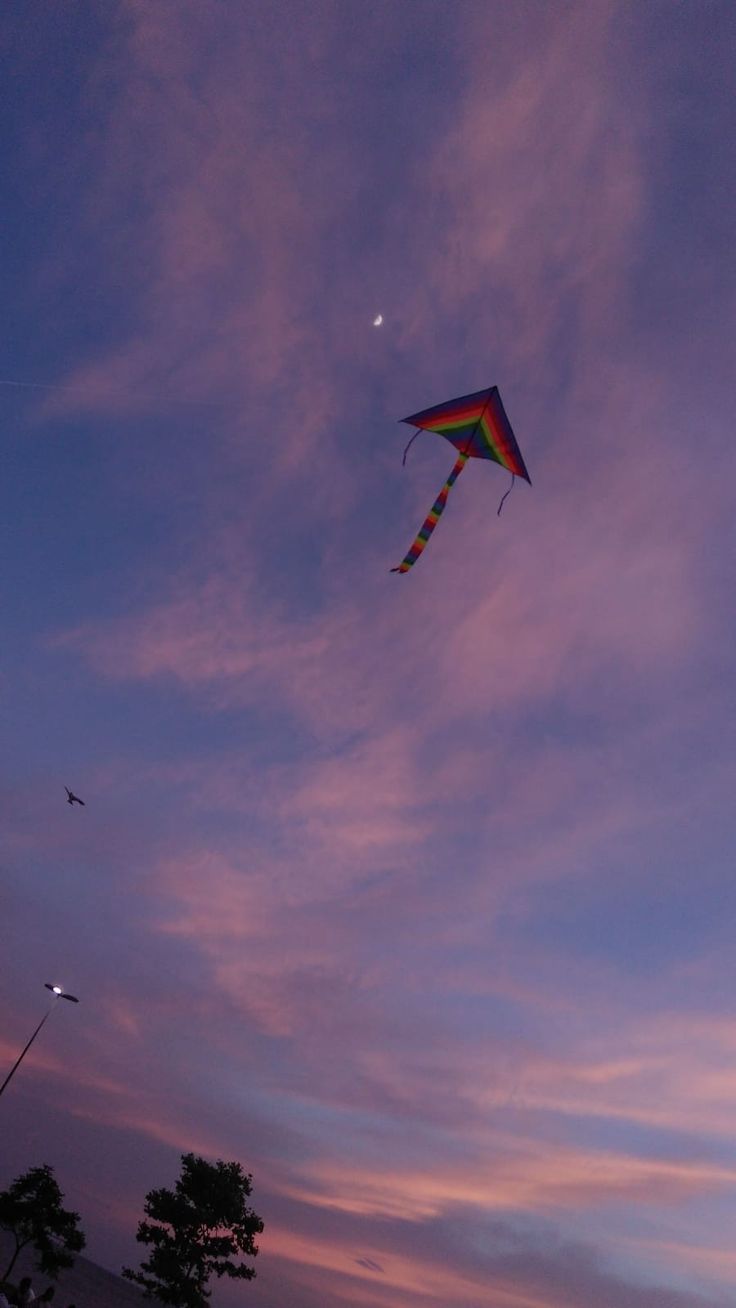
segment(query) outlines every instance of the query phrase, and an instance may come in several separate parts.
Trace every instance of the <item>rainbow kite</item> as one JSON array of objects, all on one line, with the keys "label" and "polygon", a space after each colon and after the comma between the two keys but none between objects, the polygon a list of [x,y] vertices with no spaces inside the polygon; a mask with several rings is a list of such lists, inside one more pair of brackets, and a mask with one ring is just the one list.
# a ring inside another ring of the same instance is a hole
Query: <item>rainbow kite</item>
[{"label": "rainbow kite", "polygon": [[432,431],[447,438],[460,452],[454,466],[402,563],[390,571],[404,573],[412,567],[424,549],[445,507],[450,490],[469,458],[491,459],[512,472],[512,483],[500,502],[498,514],[517,476],[531,482],[497,387],[493,387],[445,402],[401,420],[417,428],[404,451],[404,462],[410,445],[422,429]]}]

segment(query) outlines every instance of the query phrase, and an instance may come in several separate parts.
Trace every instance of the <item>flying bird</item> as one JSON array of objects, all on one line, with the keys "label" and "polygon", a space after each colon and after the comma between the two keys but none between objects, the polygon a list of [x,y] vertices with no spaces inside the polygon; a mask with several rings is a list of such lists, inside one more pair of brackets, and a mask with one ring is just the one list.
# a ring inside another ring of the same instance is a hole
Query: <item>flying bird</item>
[{"label": "flying bird", "polygon": [[532,484],[513,431],[508,419],[497,386],[464,396],[434,406],[401,421],[418,428],[404,450],[404,463],[410,445],[422,429],[432,431],[446,438],[459,452],[454,466],[404,559],[392,572],[405,573],[412,567],[424,549],[445,507],[450,490],[470,457],[496,461],[512,474],[511,487],[503,496],[498,510],[499,514],[516,476]]},{"label": "flying bird", "polygon": [[73,806],[75,802],[76,803],[82,806],[85,806],[85,802],[74,794],[69,788],[65,786],[65,789],[67,793],[67,800],[68,804]]}]

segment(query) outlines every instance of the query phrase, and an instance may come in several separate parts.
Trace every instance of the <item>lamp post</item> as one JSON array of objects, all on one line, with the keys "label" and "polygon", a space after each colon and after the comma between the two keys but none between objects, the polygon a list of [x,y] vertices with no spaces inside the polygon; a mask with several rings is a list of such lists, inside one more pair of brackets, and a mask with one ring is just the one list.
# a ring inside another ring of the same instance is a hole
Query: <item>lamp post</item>
[{"label": "lamp post", "polygon": [[50,1006],[36,1028],[0,1087],[0,1096],[3,1093],[43,1026],[48,1019],[60,998],[76,1004],[80,1001],[72,994],[64,992],[60,986],[50,983],[44,983],[46,989],[52,992],[53,998]]}]

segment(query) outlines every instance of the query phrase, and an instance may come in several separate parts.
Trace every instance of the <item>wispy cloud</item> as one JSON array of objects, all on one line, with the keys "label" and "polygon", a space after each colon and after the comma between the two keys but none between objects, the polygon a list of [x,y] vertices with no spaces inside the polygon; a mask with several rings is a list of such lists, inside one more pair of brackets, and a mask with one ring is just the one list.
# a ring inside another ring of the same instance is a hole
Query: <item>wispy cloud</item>
[{"label": "wispy cloud", "polygon": [[[733,1030],[724,989],[733,767],[726,726],[731,702],[724,575],[732,513],[720,408],[693,385],[690,352],[720,348],[709,312],[666,312],[694,154],[720,153],[697,115],[718,91],[690,35],[705,19],[625,11],[620,5],[337,7],[329,3],[230,9],[200,0],[170,6],[129,0],[83,48],[87,134],[71,131],[66,172],[79,180],[45,285],[68,289],[53,373],[67,389],[48,394],[18,465],[27,501],[20,628],[31,631],[17,695],[2,682],[12,719],[13,776],[2,783],[8,968],[19,988],[43,964],[74,969],[81,1013],[28,1058],[27,1099],[14,1098],[9,1159],[51,1123],[61,1162],[94,1197],[101,1245],[116,1260],[146,1187],[173,1180],[180,1150],[239,1157],[253,1170],[266,1224],[253,1307],[364,1308],[724,1308],[735,1270],[711,1226],[733,1187]],[[506,482],[493,465],[470,465],[424,558],[407,578],[389,576],[451,464],[445,444],[427,435],[401,470],[396,417],[492,380],[499,382],[534,478],[495,515]],[[88,806],[73,823],[47,799],[68,756],[83,764]],[[714,296],[725,318],[725,296],[697,265],[686,296]],[[693,147],[672,126],[690,95]],[[730,246],[713,239],[713,267],[724,268]],[[67,516],[45,521],[55,495]],[[16,1031],[2,1022],[6,1058]]]}]

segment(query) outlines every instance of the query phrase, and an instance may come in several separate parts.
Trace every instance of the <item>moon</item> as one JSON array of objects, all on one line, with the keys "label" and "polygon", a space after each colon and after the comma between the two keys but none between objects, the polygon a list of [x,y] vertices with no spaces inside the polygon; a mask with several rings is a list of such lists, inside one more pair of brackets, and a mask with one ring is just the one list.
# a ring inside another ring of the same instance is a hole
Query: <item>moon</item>
[{"label": "moon", "polygon": [[383,321],[383,316],[379,312],[374,319],[373,322],[374,327],[378,327],[382,325]]}]

